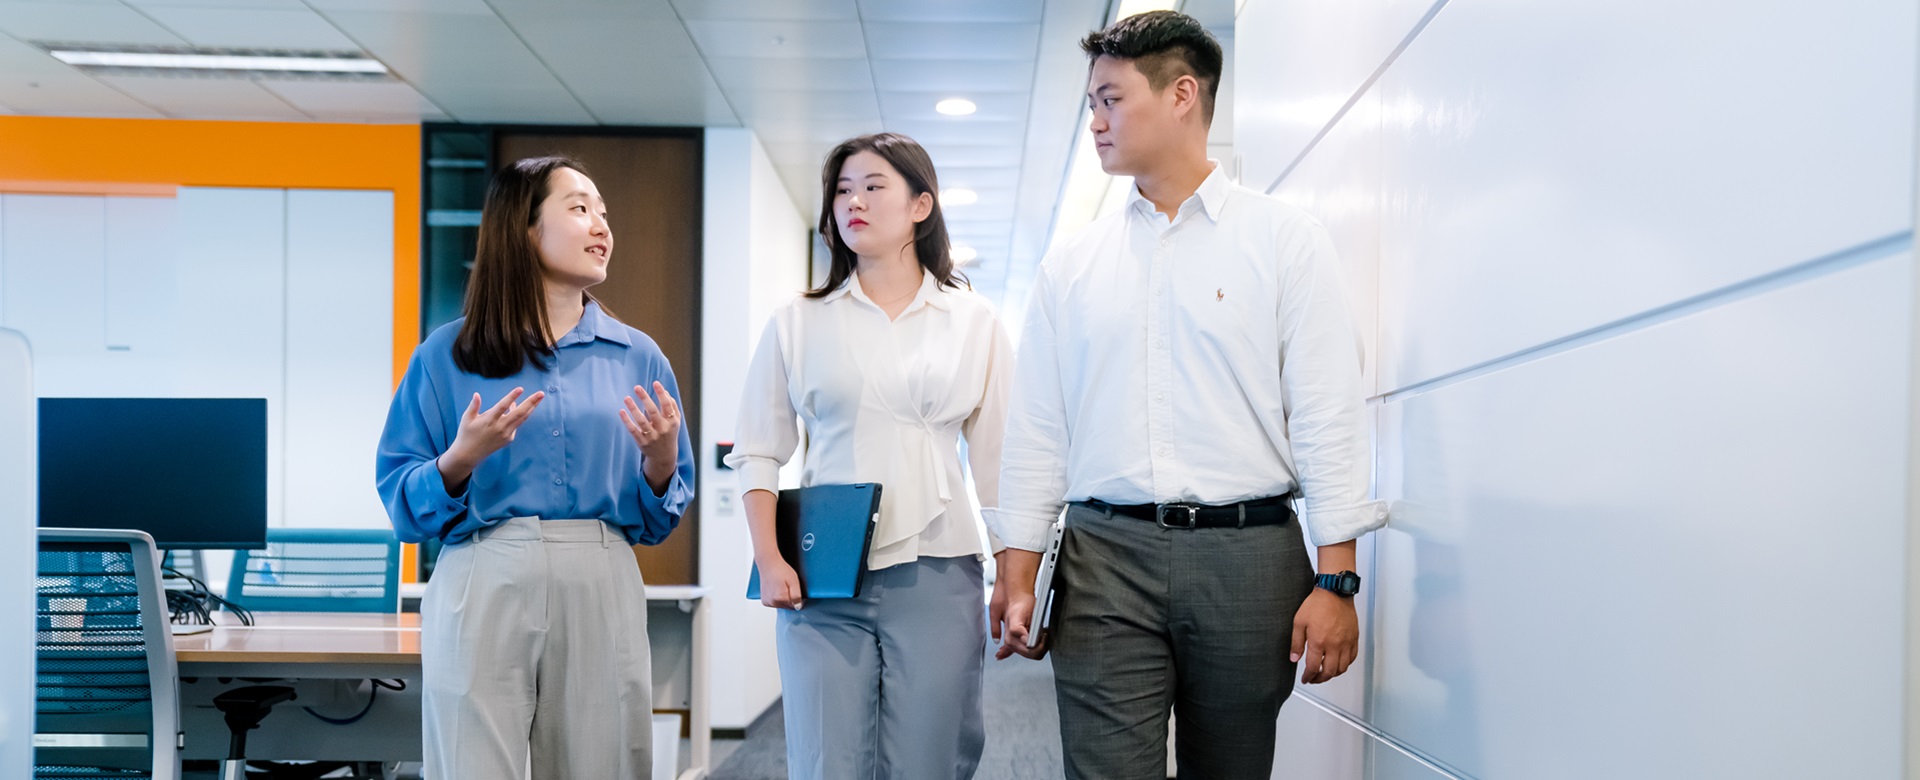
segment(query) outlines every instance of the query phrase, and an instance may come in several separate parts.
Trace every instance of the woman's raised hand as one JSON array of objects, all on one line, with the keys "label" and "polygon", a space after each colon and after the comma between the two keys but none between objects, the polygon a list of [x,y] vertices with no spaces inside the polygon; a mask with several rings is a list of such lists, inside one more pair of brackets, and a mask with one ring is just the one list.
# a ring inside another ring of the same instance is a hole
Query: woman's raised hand
[{"label": "woman's raised hand", "polygon": [[657,494],[664,489],[677,465],[679,434],[682,424],[682,411],[661,382],[655,381],[652,395],[642,386],[634,386],[634,395],[623,398],[624,406],[619,413],[623,423],[642,452],[642,467],[649,484]]}]

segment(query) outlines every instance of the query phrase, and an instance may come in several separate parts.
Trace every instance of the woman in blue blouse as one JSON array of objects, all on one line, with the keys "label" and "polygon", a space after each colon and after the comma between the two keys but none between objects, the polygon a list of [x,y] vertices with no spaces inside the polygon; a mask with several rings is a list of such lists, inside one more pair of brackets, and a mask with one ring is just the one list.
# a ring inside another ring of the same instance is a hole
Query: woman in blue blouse
[{"label": "woman in blue blouse", "polygon": [[445,543],[422,605],[425,771],[428,780],[519,780],[533,778],[645,778],[651,771],[651,677],[644,588],[630,544],[659,544],[673,530],[693,496],[693,459],[670,366],[654,340],[605,313],[586,289],[605,280],[613,239],[597,189],[578,164],[559,156],[521,160],[496,174],[486,196],[464,318],[437,329],[415,352],[389,412],[377,459],[377,484],[399,538],[412,543],[436,537]]}]

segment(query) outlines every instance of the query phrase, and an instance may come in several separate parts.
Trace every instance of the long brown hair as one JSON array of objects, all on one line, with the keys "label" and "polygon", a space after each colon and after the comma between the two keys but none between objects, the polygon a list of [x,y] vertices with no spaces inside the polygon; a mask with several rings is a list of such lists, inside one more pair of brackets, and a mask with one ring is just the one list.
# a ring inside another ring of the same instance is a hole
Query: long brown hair
[{"label": "long brown hair", "polygon": [[934,165],[925,149],[910,137],[894,133],[877,133],[852,138],[835,147],[828,155],[822,171],[823,198],[817,228],[829,250],[831,260],[826,282],[805,294],[811,298],[821,298],[831,293],[847,281],[857,267],[858,257],[844,242],[834,216],[834,202],[840,173],[846,160],[859,152],[872,152],[888,162],[904,178],[912,197],[931,192],[934,201],[931,213],[916,225],[913,243],[919,264],[943,287],[957,288],[968,285],[966,277],[954,271],[949,238],[939,200],[939,189]]},{"label": "long brown hair", "polygon": [[540,256],[530,234],[539,217],[539,207],[550,196],[549,177],[558,169],[567,167],[586,175],[583,165],[563,155],[522,159],[499,170],[491,180],[484,201],[473,268],[464,301],[465,320],[453,344],[453,359],[460,370],[490,378],[502,378],[516,373],[529,362],[544,371],[553,352],[549,342],[549,322]]}]

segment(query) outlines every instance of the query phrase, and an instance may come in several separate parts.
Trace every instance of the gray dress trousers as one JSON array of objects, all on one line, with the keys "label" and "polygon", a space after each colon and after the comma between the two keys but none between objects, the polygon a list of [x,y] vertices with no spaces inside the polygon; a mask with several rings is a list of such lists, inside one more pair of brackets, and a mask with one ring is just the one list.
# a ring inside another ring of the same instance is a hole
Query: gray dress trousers
[{"label": "gray dress trousers", "polygon": [[1314,572],[1297,522],[1259,527],[1179,530],[1074,504],[1068,508],[1058,571],[1061,578],[1051,642],[1067,778],[1093,780],[1163,780],[1165,773],[1168,710],[1177,713],[1176,758],[1181,780],[1265,780],[1272,776],[1277,714],[1294,685],[1296,665],[1289,659],[1293,616],[1313,588]]},{"label": "gray dress trousers", "polygon": [[645,780],[651,776],[651,669],[644,584],[631,548],[619,533],[600,520],[547,520],[510,518],[441,553],[421,608],[425,780],[525,780],[573,780]]},{"label": "gray dress trousers", "polygon": [[868,573],[858,598],[807,600],[801,610],[779,610],[777,649],[782,680],[789,777],[795,780],[940,780],[973,778],[984,747],[982,679],[986,640],[982,562],[977,557],[925,558]]}]

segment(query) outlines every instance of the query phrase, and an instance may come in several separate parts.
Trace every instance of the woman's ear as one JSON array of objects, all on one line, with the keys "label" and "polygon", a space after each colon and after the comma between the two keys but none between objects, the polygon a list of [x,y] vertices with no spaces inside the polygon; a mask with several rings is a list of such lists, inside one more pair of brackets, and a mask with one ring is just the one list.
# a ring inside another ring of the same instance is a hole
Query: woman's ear
[{"label": "woman's ear", "polygon": [[912,212],[912,221],[916,223],[922,222],[930,216],[934,205],[934,195],[929,192],[923,192],[917,196],[914,202]]}]

